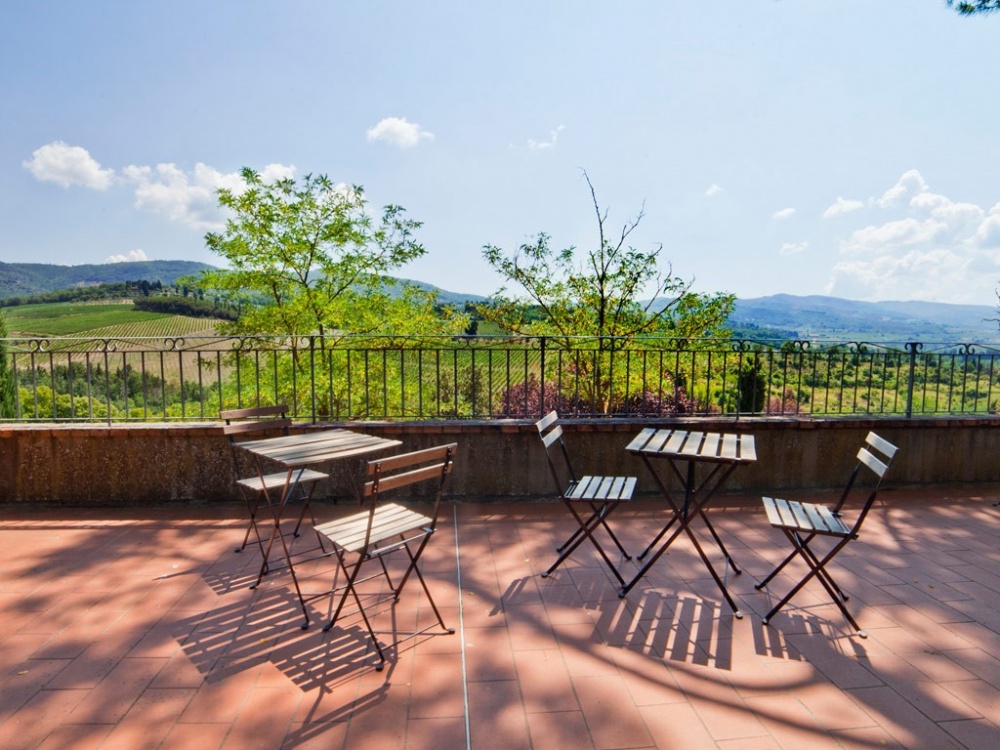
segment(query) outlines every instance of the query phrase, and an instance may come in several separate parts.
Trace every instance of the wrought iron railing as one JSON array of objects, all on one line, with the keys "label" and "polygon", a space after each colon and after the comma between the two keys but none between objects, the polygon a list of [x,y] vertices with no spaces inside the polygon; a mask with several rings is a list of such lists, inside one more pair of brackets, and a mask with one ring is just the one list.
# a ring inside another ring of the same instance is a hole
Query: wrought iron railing
[{"label": "wrought iron railing", "polygon": [[999,349],[979,344],[953,344],[714,340],[577,338],[315,336],[291,339],[271,337],[109,338],[13,338],[4,340],[13,385],[0,408],[3,421],[199,421],[216,419],[221,408],[286,402],[299,420],[533,418],[554,407],[567,416],[669,417],[679,415],[917,416],[995,413],[1000,401]]}]

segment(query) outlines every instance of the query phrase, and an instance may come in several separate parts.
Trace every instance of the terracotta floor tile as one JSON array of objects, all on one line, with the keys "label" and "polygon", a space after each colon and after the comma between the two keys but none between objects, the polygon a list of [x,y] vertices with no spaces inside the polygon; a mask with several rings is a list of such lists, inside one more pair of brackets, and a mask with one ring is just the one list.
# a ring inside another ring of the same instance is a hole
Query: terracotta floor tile
[{"label": "terracotta floor tile", "polygon": [[1000,737],[1000,724],[985,719],[964,721],[946,722],[941,725],[946,731],[966,748],[973,750],[988,750],[996,747]]},{"label": "terracotta floor tile", "polygon": [[503,681],[477,682],[469,684],[469,720],[471,728],[472,747],[484,750],[512,750],[532,748],[521,694],[517,680]]},{"label": "terracotta floor tile", "polygon": [[506,628],[467,628],[465,632],[465,652],[467,676],[470,682],[509,680],[517,679],[514,663],[514,652],[511,647],[510,636]]},{"label": "terracotta floor tile", "polygon": [[462,685],[462,662],[460,654],[435,654],[416,661],[414,665],[414,673],[410,681],[409,718],[416,719],[464,718],[465,709]]},{"label": "terracotta floor tile", "polygon": [[564,711],[558,712],[528,713],[527,720],[532,747],[540,750],[544,748],[575,748],[586,749],[595,747],[593,743],[585,716],[582,711]]},{"label": "terracotta floor tile", "polygon": [[192,688],[179,688],[175,689],[147,689],[138,698],[126,714],[115,726],[102,746],[102,750],[137,750],[141,748],[158,748],[175,726],[180,716],[197,691]]},{"label": "terracotta floor tile", "polygon": [[767,730],[745,701],[733,690],[725,690],[718,687],[711,689],[704,685],[699,688],[701,693],[697,698],[690,695],[690,679],[687,684],[682,682],[682,686],[689,695],[692,704],[712,736],[718,740],[750,739],[770,735]]},{"label": "terracotta floor tile", "polygon": [[466,746],[466,729],[464,716],[455,718],[430,718],[412,719],[407,723],[405,748],[461,748]]},{"label": "terracotta floor tile", "polygon": [[125,658],[99,683],[89,691],[87,695],[74,710],[73,721],[80,723],[115,723],[125,716],[142,692],[151,682],[166,663],[166,658]]},{"label": "terracotta floor tile", "polygon": [[780,747],[825,748],[838,748],[838,742],[818,721],[811,711],[793,693],[786,693],[746,699],[746,704],[767,731],[769,735],[775,739]]},{"label": "terracotta floor tile", "polygon": [[62,724],[54,730],[37,746],[35,750],[97,750],[111,731],[115,729],[114,725]]},{"label": "terracotta floor tile", "polygon": [[718,745],[697,713],[687,702],[666,705],[642,706],[639,710],[656,748],[660,750],[672,750],[676,748],[685,748],[685,750],[717,750]]},{"label": "terracotta floor tile", "polygon": [[633,701],[624,681],[619,677],[600,676],[596,677],[574,677],[573,682],[583,713],[586,718],[595,747],[600,749],[652,747],[654,742],[646,727],[639,710]]},{"label": "terracotta floor tile", "polygon": [[160,746],[160,750],[189,750],[196,748],[207,750],[218,750],[221,746],[231,727],[230,723],[200,723],[196,724],[175,724],[165,738]]},{"label": "terracotta floor tile", "polygon": [[517,676],[523,696],[524,708],[527,714],[551,712],[565,713],[578,710],[579,706],[570,676],[559,649],[517,651],[514,656],[517,668]]},{"label": "terracotta floor tile", "polygon": [[293,715],[301,698],[301,691],[290,685],[283,688],[257,687],[251,690],[221,747],[236,750],[243,748],[267,748],[280,747],[289,731]]},{"label": "terracotta floor tile", "polygon": [[87,696],[90,691],[77,689],[42,690],[35,693],[10,717],[0,725],[0,747],[12,750],[34,748],[62,724],[69,723],[68,719],[76,708]]},{"label": "terracotta floor tile", "polygon": [[[712,509],[713,522],[745,573],[726,577],[730,591],[747,616],[737,621],[685,538],[672,547],[624,599],[606,565],[586,544],[547,580],[538,575],[555,559],[554,546],[574,528],[559,503],[456,504],[424,559],[424,572],[454,636],[424,635],[405,640],[382,633],[390,661],[383,672],[374,671],[374,650],[357,614],[348,612],[328,633],[329,596],[310,601],[307,631],[288,573],[273,573],[254,591],[258,552],[232,553],[244,529],[241,509],[156,508],[128,515],[120,509],[39,511],[38,520],[8,523],[0,513],[0,748],[189,747],[409,748],[465,746],[466,707],[473,748],[624,747],[656,748],[941,747],[990,748],[996,745],[1000,674],[1000,514],[974,515],[967,509],[983,495],[947,487],[948,504],[940,504],[941,492],[900,490],[868,519],[863,541],[838,557],[836,576],[853,594],[849,605],[871,636],[859,639],[819,586],[809,585],[766,627],[760,621],[774,597],[752,587],[781,557],[785,542],[767,523],[757,498],[735,498]],[[643,548],[666,516],[656,500],[641,499],[614,516],[616,533],[632,553]],[[434,621],[424,593],[414,584],[396,605],[379,607],[375,627],[389,631]],[[320,591],[333,580],[329,559],[302,564],[303,591]],[[797,579],[783,574],[772,588],[778,591]],[[621,561],[622,573],[635,574],[636,561]],[[706,546],[714,565],[723,570],[717,551]]]}]

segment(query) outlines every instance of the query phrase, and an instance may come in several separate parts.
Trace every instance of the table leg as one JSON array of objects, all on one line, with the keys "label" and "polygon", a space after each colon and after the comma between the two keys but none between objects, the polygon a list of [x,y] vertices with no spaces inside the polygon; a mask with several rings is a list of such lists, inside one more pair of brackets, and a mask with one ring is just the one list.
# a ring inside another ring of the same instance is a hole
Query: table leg
[{"label": "table leg", "polygon": [[737,619],[742,619],[743,614],[729,593],[725,584],[714,568],[699,542],[691,526],[693,518],[698,515],[707,526],[713,539],[736,574],[741,573],[704,511],[705,506],[735,468],[737,464],[730,464],[718,479],[702,494],[716,476],[722,465],[717,466],[700,486],[695,486],[695,461],[687,461],[686,470],[683,474],[671,465],[684,487],[684,502],[682,507],[677,506],[659,474],[652,465],[648,457],[642,454],[643,460],[665,498],[673,509],[672,517],[638,558],[643,559],[650,551],[668,532],[676,521],[680,525],[644,564],[632,580],[625,584],[619,592],[619,597],[624,597],[648,571],[682,532],[688,536],[702,561],[712,576]]}]

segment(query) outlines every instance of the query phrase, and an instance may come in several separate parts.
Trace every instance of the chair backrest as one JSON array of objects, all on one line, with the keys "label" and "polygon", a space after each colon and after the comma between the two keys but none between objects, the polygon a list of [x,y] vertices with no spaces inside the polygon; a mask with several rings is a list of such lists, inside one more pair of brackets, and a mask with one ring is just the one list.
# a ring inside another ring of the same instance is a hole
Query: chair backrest
[{"label": "chair backrest", "polygon": [[286,433],[292,423],[291,419],[287,417],[288,409],[287,405],[280,405],[227,410],[220,411],[220,417],[225,423],[223,429],[232,442],[237,435],[251,435],[279,429]]},{"label": "chair backrest", "polygon": [[367,467],[367,480],[364,485],[363,497],[370,500],[373,512],[381,494],[423,482],[436,481],[434,496],[434,507],[431,517],[435,526],[445,481],[452,471],[457,444],[449,444],[369,461]]},{"label": "chair backrest", "polygon": [[[578,479],[574,471],[568,450],[563,439],[563,429],[558,423],[558,415],[557,411],[551,411],[535,424],[546,452],[547,461],[558,493],[563,494],[569,486],[575,485]],[[567,476],[565,480],[560,474],[560,464],[562,472]],[[558,458],[553,458],[554,452]]]},{"label": "chair backrest", "polygon": [[[267,432],[279,431],[283,434],[287,434],[293,420],[287,417],[288,409],[287,405],[279,404],[274,406],[255,407],[220,411],[220,418],[224,420],[223,432],[228,437],[232,455],[234,472],[238,478],[242,478],[244,468],[241,464],[240,452],[236,450],[236,437],[253,438]],[[245,468],[249,471],[249,465]]]},{"label": "chair backrest", "polygon": [[850,476],[844,491],[834,510],[834,514],[839,514],[863,470],[870,470],[874,476],[874,481],[852,528],[852,536],[856,536],[866,516],[873,505],[882,482],[897,451],[897,447],[873,432],[869,432],[863,445],[857,453],[857,462]]}]

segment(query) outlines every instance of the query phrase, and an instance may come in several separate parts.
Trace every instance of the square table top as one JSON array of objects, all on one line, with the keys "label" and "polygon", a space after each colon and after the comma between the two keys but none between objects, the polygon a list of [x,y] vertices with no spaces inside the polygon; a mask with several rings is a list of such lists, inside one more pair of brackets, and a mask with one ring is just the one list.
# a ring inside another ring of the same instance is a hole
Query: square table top
[{"label": "square table top", "polygon": [[756,461],[755,440],[752,434],[724,433],[649,427],[643,429],[629,444],[625,449],[631,453],[651,457],[662,457],[693,461],[701,461],[723,463],[748,463]]},{"label": "square table top", "polygon": [[302,433],[236,443],[237,447],[259,456],[276,461],[289,468],[305,466],[358,456],[395,447],[403,444],[400,440],[385,438],[338,428],[339,429],[319,430]]}]

